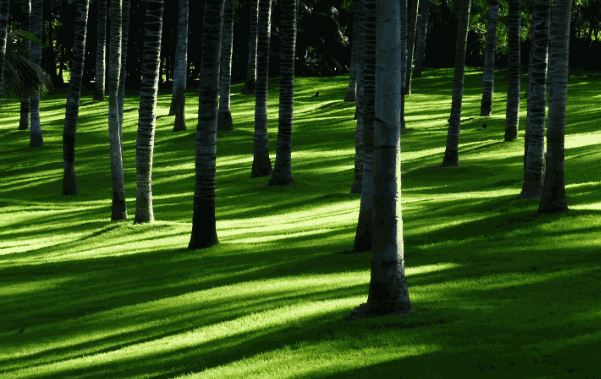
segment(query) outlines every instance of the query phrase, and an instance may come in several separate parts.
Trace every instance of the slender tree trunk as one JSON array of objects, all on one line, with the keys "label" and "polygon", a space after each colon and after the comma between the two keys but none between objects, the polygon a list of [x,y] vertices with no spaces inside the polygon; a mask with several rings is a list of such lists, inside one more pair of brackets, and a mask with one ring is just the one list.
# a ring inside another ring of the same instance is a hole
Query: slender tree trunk
[{"label": "slender tree trunk", "polygon": [[127,211],[125,195],[124,177],[122,153],[122,143],[120,134],[119,119],[118,97],[121,59],[122,27],[122,0],[110,0],[110,45],[108,75],[109,119],[108,125],[110,160],[112,179],[112,208],[111,221],[122,220],[127,219]]},{"label": "slender tree trunk", "polygon": [[106,82],[105,76],[106,70],[106,44],[107,37],[106,33],[107,29],[107,19],[106,15],[107,11],[107,0],[96,0],[97,12],[97,29],[96,52],[95,83],[95,89],[94,100],[100,101],[104,101]]},{"label": "slender tree trunk", "polygon": [[249,94],[254,94],[255,90],[257,70],[257,55],[258,33],[258,14],[259,0],[249,0],[249,19],[250,27],[249,31],[248,54],[247,75],[245,85],[245,92]]},{"label": "slender tree trunk", "polygon": [[524,174],[521,198],[538,198],[542,190],[544,169],[544,141],[546,98],[546,90],[549,33],[550,9],[549,0],[535,0],[533,5],[534,9],[532,19],[533,38],[532,43],[529,69],[528,106],[525,139]]},{"label": "slender tree trunk", "polygon": [[376,9],[376,0],[363,0],[364,10],[364,40],[365,44],[361,58],[363,67],[362,80],[364,108],[363,119],[363,170],[360,209],[353,250],[355,252],[363,252],[371,250],[372,244],[372,220],[374,193],[373,160],[374,140],[375,73],[376,69],[376,27],[375,23]]},{"label": "slender tree trunk", "polygon": [[469,25],[469,20],[471,4],[471,0],[459,0],[456,47],[453,86],[452,106],[449,121],[449,125],[445,153],[442,165],[444,167],[452,167],[458,165],[458,150],[463,96],[464,86],[465,58]]},{"label": "slender tree trunk", "polygon": [[1,106],[4,84],[4,69],[6,56],[7,36],[9,9],[9,0],[0,0],[0,106]]},{"label": "slender tree trunk", "polygon": [[178,23],[177,40],[175,56],[175,64],[173,85],[172,106],[173,113],[175,116],[174,131],[181,131],[186,130],[185,113],[185,105],[187,86],[187,61],[188,39],[189,17],[189,0],[179,0],[179,10]]},{"label": "slender tree trunk", "polygon": [[[43,39],[43,0],[33,0],[32,7],[31,30],[32,33],[40,42],[32,44],[30,52],[30,58],[31,62],[39,66],[42,66],[42,47],[41,42]],[[30,118],[31,122],[30,131],[30,147],[38,147],[43,146],[43,141],[39,108],[40,96],[39,89],[38,87],[30,98]]]},{"label": "slender tree trunk", "polygon": [[220,62],[221,28],[224,4],[224,0],[205,1],[201,42],[201,59],[200,76],[205,79],[200,81],[199,109],[196,139],[196,174],[194,200],[194,208],[191,237],[188,248],[192,249],[205,248],[218,244],[218,240],[216,228],[215,207],[216,146],[217,134],[218,95]]},{"label": "slender tree trunk", "polygon": [[135,223],[146,223],[154,221],[152,195],[152,172],[156,117],[156,110],[159,76],[164,0],[146,0],[146,11],[144,27],[144,41],[142,77],[140,91],[140,105],[136,147],[136,162],[137,182]]},{"label": "slender tree trunk", "polygon": [[490,116],[492,113],[492,105],[494,90],[494,73],[496,46],[497,40],[496,31],[500,5],[498,0],[488,0],[488,7],[487,32],[484,56],[483,92],[481,103],[481,116]]},{"label": "slender tree trunk", "polygon": [[405,90],[407,70],[407,40],[408,28],[407,24],[408,16],[408,0],[400,0],[400,11],[401,29],[400,34],[401,42],[400,40],[401,48],[401,63],[400,67],[401,73],[401,102],[400,106],[401,116],[401,132],[404,133],[407,131],[405,120]]},{"label": "slender tree trunk", "polygon": [[257,59],[256,95],[255,110],[254,141],[254,153],[251,177],[267,176],[273,172],[269,155],[268,136],[268,120],[267,109],[268,87],[269,60],[270,48],[271,14],[271,4],[272,0],[259,0]]},{"label": "slender tree trunk", "polygon": [[219,97],[218,124],[218,130],[223,130],[225,131],[233,129],[233,124],[230,106],[231,69],[232,67],[233,42],[234,32],[234,0],[225,0],[224,8],[223,25],[221,47],[221,59]]},{"label": "slender tree trunk", "polygon": [[572,0],[554,0],[551,8],[549,46],[549,70],[548,77],[549,85],[549,111],[547,137],[546,165],[544,183],[539,206],[539,212],[547,213],[554,212],[565,212],[568,208],[565,189],[565,177],[564,172],[565,150],[566,102],[568,86],[569,60],[570,23]]},{"label": "slender tree trunk", "polygon": [[365,46],[364,39],[364,13],[363,0],[355,0],[354,5],[356,13],[360,15],[356,21],[355,26],[355,39],[353,48],[356,52],[355,77],[356,75],[356,108],[355,151],[354,172],[351,193],[360,193],[362,188],[363,168],[363,152],[364,146],[363,142],[364,116],[363,85],[363,70],[362,57]]},{"label": "slender tree trunk", "polygon": [[122,25],[122,44],[121,65],[119,85],[119,123],[121,140],[122,140],[123,122],[125,95],[125,83],[127,76],[127,59],[129,40],[130,16],[130,0],[123,0]]},{"label": "slender tree trunk", "polygon": [[401,314],[409,312],[411,307],[404,269],[404,258],[400,179],[400,98],[402,86],[400,69],[401,62],[400,9],[400,2],[396,1],[377,0],[376,15],[376,59],[377,63],[376,78],[374,141],[374,167],[373,220],[374,230],[373,253],[371,263],[371,278],[367,303],[353,310],[353,316],[360,316],[387,314]]},{"label": "slender tree trunk", "polygon": [[361,45],[360,41],[361,35],[361,24],[363,16],[360,11],[361,7],[358,0],[355,0],[353,4],[353,25],[351,45],[351,61],[349,73],[349,82],[347,92],[344,99],[347,102],[356,102],[357,80],[357,74],[359,62],[358,57],[360,53]]},{"label": "slender tree trunk", "polygon": [[519,116],[520,94],[520,21],[521,13],[520,0],[508,0],[508,25],[507,29],[508,37],[508,88],[507,99],[506,118],[505,141],[512,141],[516,140],[518,136]]},{"label": "slender tree trunk", "polygon": [[408,20],[407,50],[407,64],[405,82],[405,95],[411,94],[411,84],[413,72],[414,55],[415,47],[416,27],[417,17],[419,6],[420,0],[412,0]]},{"label": "slender tree trunk", "polygon": [[431,0],[421,0],[419,6],[419,11],[416,29],[416,37],[414,61],[414,65],[413,72],[414,76],[421,76],[423,69],[423,64],[425,57],[429,15],[431,4]]},{"label": "slender tree trunk", "polygon": [[[19,130],[28,130],[30,123],[30,102],[28,97],[22,97],[20,104],[20,113]],[[22,5],[23,17],[24,21],[22,26],[25,31],[31,32],[31,20],[32,4],[31,0],[23,0]],[[28,57],[31,57],[31,41],[25,39],[24,44],[26,53]]]},{"label": "slender tree trunk", "polygon": [[280,49],[280,86],[278,136],[278,140],[275,164],[273,173],[270,181],[270,185],[287,185],[293,182],[291,159],[292,144],[294,83],[294,66],[296,43],[297,21],[297,9],[298,5],[297,0],[280,0],[281,12],[280,18],[281,22],[280,33],[281,44]]},{"label": "slender tree trunk", "polygon": [[75,160],[75,145],[76,129],[78,117],[83,74],[85,59],[86,35],[90,0],[78,0],[77,4],[74,31],[74,37],[69,86],[65,116],[63,136],[63,151],[64,165],[63,188],[63,195],[73,195],[77,194],[77,185],[74,162]]}]

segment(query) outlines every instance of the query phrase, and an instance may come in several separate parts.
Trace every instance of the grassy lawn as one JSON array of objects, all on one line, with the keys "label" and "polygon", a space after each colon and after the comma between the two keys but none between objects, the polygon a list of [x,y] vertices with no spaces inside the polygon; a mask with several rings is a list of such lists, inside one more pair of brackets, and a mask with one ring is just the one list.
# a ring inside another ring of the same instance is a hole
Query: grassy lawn
[{"label": "grassy lawn", "polygon": [[[168,93],[161,94],[158,108],[153,187],[157,223],[134,227],[137,97],[132,93],[126,104],[124,155],[130,222],[110,223],[111,192],[107,126],[107,103],[92,103],[90,93],[83,98],[77,138],[76,165],[80,195],[61,197],[64,94],[48,97],[41,103],[45,145],[42,149],[29,149],[28,132],[18,132],[18,102],[5,101],[0,116],[0,377],[116,377],[120,376],[279,377],[530,377],[601,378],[601,123],[601,76],[572,75],[568,111],[566,179],[570,210],[566,215],[536,215],[537,203],[516,199],[521,187],[523,141],[503,143],[505,90],[503,73],[498,74],[493,118],[479,118],[481,73],[468,69],[459,168],[441,169],[451,95],[452,70],[431,70],[416,80],[407,105],[409,133],[402,137],[404,223],[408,281],[415,312],[407,316],[346,321],[351,309],[367,299],[370,255],[350,255],[359,205],[358,196],[350,194],[354,149],[353,105],[343,102],[347,78],[299,78],[297,84],[293,165],[295,184],[284,188],[267,188],[267,178],[250,179],[254,102],[235,85],[233,99],[235,131],[219,135],[217,199],[219,246],[203,251],[186,251],[191,228],[197,91],[188,94],[188,132],[172,133]],[[270,92],[271,146],[275,153],[277,118],[277,87]],[[521,138],[525,124],[525,99],[522,104]]]}]

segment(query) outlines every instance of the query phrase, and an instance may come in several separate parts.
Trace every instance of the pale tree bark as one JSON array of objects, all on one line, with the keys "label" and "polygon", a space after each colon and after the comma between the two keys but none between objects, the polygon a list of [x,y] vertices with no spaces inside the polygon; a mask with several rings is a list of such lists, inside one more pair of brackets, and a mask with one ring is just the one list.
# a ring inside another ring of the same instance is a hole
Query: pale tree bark
[{"label": "pale tree bark", "polygon": [[122,44],[121,65],[119,85],[119,117],[120,135],[122,140],[124,106],[125,98],[125,84],[127,76],[127,59],[129,40],[130,16],[130,9],[131,7],[130,0],[123,0],[122,9]]},{"label": "pale tree bark", "polygon": [[249,31],[248,54],[247,73],[244,91],[249,94],[254,94],[255,90],[257,70],[257,55],[258,33],[258,14],[259,0],[249,0],[249,19],[250,27]]},{"label": "pale tree bark", "polygon": [[357,74],[359,62],[358,58],[361,48],[361,24],[363,16],[361,13],[361,5],[358,0],[353,1],[353,18],[351,48],[351,60],[349,74],[349,81],[347,91],[344,100],[347,102],[356,102],[357,80]]},{"label": "pale tree bark", "polygon": [[488,0],[488,10],[487,29],[486,42],[484,56],[483,91],[481,103],[481,116],[490,116],[492,113],[492,106],[494,91],[494,77],[495,59],[497,39],[496,31],[499,14],[500,5],[498,0]]},{"label": "pale tree bark", "polygon": [[413,69],[415,46],[416,28],[417,16],[420,3],[420,0],[411,0],[411,6],[409,10],[408,20],[407,49],[407,62],[405,80],[405,95],[411,94],[411,85],[413,73]]},{"label": "pale tree bark", "polygon": [[[33,0],[32,4],[31,25],[31,32],[39,41],[31,45],[30,56],[31,62],[39,66],[42,66],[42,55],[43,25],[43,0]],[[38,147],[43,146],[43,139],[41,126],[39,105],[40,97],[39,88],[37,88],[29,99],[30,103],[30,147]]]},{"label": "pale tree bark", "polygon": [[533,36],[529,68],[528,103],[525,139],[524,172],[522,190],[520,196],[524,198],[539,198],[542,189],[544,169],[544,139],[546,108],[546,90],[548,53],[550,10],[549,0],[535,0],[533,6],[532,26]]},{"label": "pale tree bark", "polygon": [[97,16],[96,20],[97,24],[96,53],[95,80],[95,89],[94,100],[100,101],[104,101],[106,84],[106,59],[107,29],[107,0],[96,0],[97,12]]},{"label": "pale tree bark", "polygon": [[269,155],[268,136],[268,120],[267,109],[268,87],[269,62],[270,46],[271,18],[271,6],[272,0],[259,0],[258,22],[257,63],[256,88],[253,160],[251,177],[267,176],[273,172]]},{"label": "pale tree bark", "polygon": [[70,78],[65,115],[63,137],[63,154],[64,164],[63,187],[63,195],[73,195],[77,194],[77,185],[74,162],[75,162],[75,145],[76,129],[78,118],[83,74],[85,58],[86,36],[90,0],[78,0],[77,2],[75,23],[74,28],[74,40],[73,45]]},{"label": "pale tree bark", "polygon": [[[20,100],[20,111],[19,130],[28,130],[30,123],[30,102],[28,97],[22,97]],[[31,32],[31,24],[32,0],[23,0],[22,3],[23,20],[22,29],[28,32]],[[31,41],[27,40],[24,43],[25,50],[28,57],[31,57]]]},{"label": "pale tree bark", "polygon": [[400,132],[401,74],[398,68],[401,64],[400,9],[399,1],[377,0],[376,15],[376,78],[374,141],[374,171],[373,216],[374,234],[370,284],[367,303],[360,306],[353,311],[354,317],[388,314],[403,314],[412,310],[405,276],[400,178]]},{"label": "pale tree bark", "polygon": [[217,130],[218,95],[220,63],[221,26],[224,4],[224,0],[207,0],[205,4],[201,42],[201,58],[200,77],[204,79],[200,81],[198,123],[196,137],[195,185],[192,230],[188,249],[206,248],[217,244],[218,240],[216,228],[215,205],[216,152]]},{"label": "pale tree bark", "polygon": [[189,18],[189,0],[179,0],[179,10],[178,21],[177,40],[175,56],[175,65],[173,83],[173,87],[172,104],[170,113],[175,115],[174,131],[181,131],[186,130],[185,113],[185,103],[187,87],[187,60],[188,40]]},{"label": "pale tree bark", "polygon": [[7,36],[9,9],[9,0],[0,0],[0,107],[2,99],[4,84],[4,68],[6,56]]},{"label": "pale tree bark", "polygon": [[112,197],[111,220],[115,221],[120,220],[124,220],[127,218],[122,151],[122,145],[119,122],[120,122],[118,102],[119,83],[120,75],[122,32],[122,0],[110,0],[110,48],[108,70],[109,121],[108,122],[109,146],[111,172],[112,180]]},{"label": "pale tree bark", "polygon": [[552,2],[550,20],[548,85],[549,89],[549,112],[548,119],[546,165],[544,183],[539,206],[539,213],[565,212],[568,208],[565,189],[565,176],[564,172],[565,150],[566,104],[568,85],[569,62],[570,23],[572,0],[556,0]]},{"label": "pale tree bark", "polygon": [[230,102],[231,76],[233,48],[234,26],[234,0],[225,0],[224,9],[221,48],[219,99],[218,122],[218,130],[228,131],[233,129],[233,122],[231,113]]},{"label": "pale tree bark", "polygon": [[365,46],[364,39],[364,11],[363,0],[355,0],[354,5],[356,14],[360,15],[356,20],[354,33],[356,33],[353,48],[356,55],[355,73],[356,79],[356,91],[355,96],[356,108],[355,149],[355,155],[353,177],[353,182],[351,188],[351,193],[360,193],[362,188],[363,168],[363,151],[364,147],[363,142],[364,109],[363,92],[363,70],[362,57]]},{"label": "pale tree bark", "polygon": [[279,85],[280,89],[279,106],[278,135],[276,156],[274,169],[269,185],[287,185],[293,182],[291,159],[294,99],[294,77],[297,24],[297,9],[298,5],[297,0],[280,0],[281,13],[280,16],[281,23],[280,30],[280,76]]},{"label": "pale tree bark", "polygon": [[401,62],[400,66],[401,74],[401,103],[400,107],[401,111],[401,133],[407,132],[405,120],[405,90],[407,70],[407,54],[408,56],[407,48],[408,40],[407,36],[408,32],[408,0],[400,0],[400,15],[401,29],[400,33],[401,55]]},{"label": "pale tree bark", "polygon": [[419,6],[419,11],[416,29],[416,38],[414,58],[414,65],[413,72],[414,76],[421,76],[423,69],[423,64],[425,59],[428,25],[429,14],[431,6],[431,0],[421,0]]},{"label": "pale tree bark", "polygon": [[152,173],[156,118],[156,110],[159,80],[160,59],[164,0],[146,0],[146,11],[144,27],[144,40],[142,70],[142,77],[140,89],[140,105],[136,146],[136,167],[137,179],[135,223],[146,223],[154,221],[152,189]]},{"label": "pale tree bark", "polygon": [[376,27],[375,22],[376,0],[363,0],[363,8],[364,20],[363,31],[365,44],[361,58],[363,70],[362,74],[363,100],[363,171],[359,217],[356,229],[353,250],[355,252],[363,252],[371,250],[372,244],[372,220],[374,187],[373,168],[374,124],[376,53]]},{"label": "pale tree bark", "polygon": [[460,129],[462,106],[464,87],[465,60],[471,3],[471,0],[458,0],[458,15],[455,59],[453,85],[452,104],[445,152],[442,167],[450,167],[457,166],[459,162],[458,150]]},{"label": "pale tree bark", "polygon": [[520,0],[508,0],[508,23],[507,27],[508,41],[508,90],[507,95],[506,118],[505,141],[515,141],[518,137],[519,117],[520,95],[520,64],[521,60],[520,45],[520,23],[521,11]]}]

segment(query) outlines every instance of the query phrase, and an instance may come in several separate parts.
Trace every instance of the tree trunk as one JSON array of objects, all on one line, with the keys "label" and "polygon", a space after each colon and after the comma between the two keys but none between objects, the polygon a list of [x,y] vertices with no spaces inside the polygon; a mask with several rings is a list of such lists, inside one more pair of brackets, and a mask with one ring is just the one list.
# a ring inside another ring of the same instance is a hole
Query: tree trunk
[{"label": "tree trunk", "polygon": [[4,69],[6,56],[7,36],[9,9],[9,0],[0,0],[0,107],[2,99],[4,86]]},{"label": "tree trunk", "polygon": [[196,138],[196,174],[194,200],[194,208],[191,237],[188,248],[192,249],[205,248],[218,244],[218,239],[216,229],[215,206],[216,147],[217,133],[218,94],[220,63],[221,26],[224,4],[223,0],[205,1],[201,42],[201,61],[200,74],[201,78],[200,85],[198,122]]},{"label": "tree trunk", "polygon": [[244,92],[250,94],[254,94],[255,90],[257,70],[257,55],[258,33],[258,14],[259,0],[249,0],[249,17],[250,27],[249,31],[248,54],[247,74]]},{"label": "tree trunk", "polygon": [[172,106],[173,112],[175,116],[174,131],[181,131],[186,130],[185,113],[185,105],[187,86],[187,61],[188,39],[189,17],[189,0],[179,0],[179,12],[178,21],[177,40],[175,56],[175,64],[173,84]]},{"label": "tree trunk", "polygon": [[233,124],[230,106],[230,97],[231,77],[234,30],[234,0],[225,0],[224,9],[221,47],[220,74],[219,100],[218,121],[218,130],[228,131],[233,129]]},{"label": "tree trunk", "polygon": [[63,136],[63,151],[64,165],[63,188],[63,195],[73,195],[77,194],[77,184],[74,164],[75,156],[75,145],[76,129],[78,117],[83,74],[85,58],[86,35],[90,0],[78,0],[76,11],[76,15],[74,29],[74,37],[69,86],[67,97]]},{"label": "tree trunk", "polygon": [[347,92],[344,99],[347,102],[356,102],[357,80],[357,74],[359,63],[358,56],[360,55],[361,45],[360,38],[361,40],[361,23],[364,15],[361,12],[361,5],[359,4],[359,0],[355,0],[353,4],[353,25],[351,45],[351,60],[349,74],[349,82]]},{"label": "tree trunk", "polygon": [[105,77],[106,67],[105,63],[106,59],[106,39],[107,19],[106,15],[107,9],[107,0],[96,0],[97,10],[97,35],[96,56],[95,79],[95,91],[94,100],[100,101],[104,101],[105,93]]},{"label": "tree trunk", "polygon": [[360,15],[354,26],[355,39],[353,48],[356,55],[355,73],[356,79],[356,91],[355,95],[356,109],[355,149],[354,172],[351,193],[360,193],[362,188],[363,168],[363,129],[364,118],[363,83],[363,70],[362,57],[365,46],[364,39],[364,11],[363,0],[355,0],[354,5],[356,13]]},{"label": "tree trunk", "polygon": [[401,65],[400,2],[394,1],[377,0],[376,15],[376,54],[377,67],[375,75],[376,89],[375,101],[374,154],[373,222],[374,228],[373,253],[371,263],[371,278],[367,303],[355,309],[352,315],[359,316],[390,314],[403,314],[409,312],[411,307],[404,270],[404,258],[400,179],[400,111],[402,82],[399,67]]},{"label": "tree trunk", "polygon": [[[31,30],[32,33],[40,42],[31,44],[30,57],[30,61],[38,66],[42,66],[42,48],[41,41],[43,40],[43,0],[33,0],[32,5]],[[38,147],[43,146],[43,141],[39,107],[40,97],[39,88],[37,88],[29,99],[30,103],[30,147]]]},{"label": "tree trunk", "polygon": [[297,0],[280,0],[281,12],[280,43],[280,80],[279,85],[280,89],[279,106],[278,139],[275,164],[273,173],[269,185],[287,185],[293,182],[291,161],[293,117],[294,81],[294,66],[296,43],[297,21],[297,9],[298,5]]},{"label": "tree trunk", "polygon": [[154,221],[152,194],[152,172],[156,117],[156,110],[159,76],[164,0],[146,0],[146,11],[144,27],[144,40],[142,77],[140,91],[140,105],[136,146],[136,164],[137,182],[135,223],[146,223]]},{"label": "tree trunk", "polygon": [[547,142],[546,164],[544,184],[540,200],[539,211],[545,213],[566,211],[568,208],[565,190],[564,166],[565,156],[564,146],[565,142],[566,110],[566,101],[568,85],[569,60],[570,22],[572,0],[556,0],[552,3],[550,20],[548,85],[549,89],[549,114],[548,119]]},{"label": "tree trunk", "polygon": [[416,38],[414,58],[414,65],[413,72],[414,76],[421,76],[423,69],[423,64],[425,57],[428,27],[428,21],[431,4],[431,0],[421,0],[419,6],[419,11],[416,28]]},{"label": "tree trunk", "polygon": [[419,6],[420,0],[412,0],[411,4],[411,8],[409,10],[408,24],[407,45],[407,62],[405,80],[405,95],[411,94],[411,84],[413,72],[413,67],[415,46],[416,28],[417,17]]},{"label": "tree trunk", "polygon": [[373,162],[374,138],[375,75],[376,67],[376,27],[375,22],[376,0],[363,0],[364,25],[363,29],[365,45],[361,59],[363,68],[362,80],[364,108],[363,117],[363,171],[359,217],[355,235],[353,251],[358,252],[370,251],[372,246],[372,220],[374,192]]},{"label": "tree trunk", "polygon": [[508,0],[508,24],[507,28],[508,40],[508,88],[507,97],[506,118],[505,141],[513,141],[517,139],[518,135],[520,98],[520,22],[521,13],[520,0]]},{"label": "tree trunk", "polygon": [[487,29],[486,42],[484,56],[483,91],[481,103],[481,116],[490,116],[492,113],[492,105],[494,90],[494,78],[495,58],[497,38],[496,31],[500,5],[498,0],[488,0],[488,10]]},{"label": "tree trunk", "polygon": [[452,167],[458,165],[458,150],[463,96],[464,86],[465,58],[469,25],[469,21],[471,4],[471,0],[459,0],[457,30],[456,47],[453,86],[452,104],[445,153],[442,165],[444,167]]},{"label": "tree trunk", "polygon": [[[30,123],[30,102],[28,97],[22,97],[20,104],[20,111],[19,130],[28,130]],[[31,0],[23,0],[22,4],[23,20],[22,28],[27,32],[31,32],[31,20],[32,4]],[[31,41],[26,39],[24,42],[25,51],[28,57],[31,58]]]},{"label": "tree trunk", "polygon": [[267,109],[268,87],[269,60],[270,48],[271,14],[271,4],[272,0],[259,0],[258,25],[257,60],[256,91],[255,113],[254,136],[254,153],[251,177],[267,176],[273,172],[269,155],[268,136],[268,120]]},{"label": "tree trunk", "polygon": [[110,0],[110,45],[108,75],[109,119],[108,125],[109,135],[109,143],[110,161],[112,180],[112,207],[111,220],[125,220],[127,217],[127,211],[125,195],[124,177],[122,153],[122,143],[120,134],[118,98],[121,57],[122,29],[122,0]]},{"label": "tree trunk", "polygon": [[127,76],[127,59],[129,40],[130,16],[130,0],[123,0],[122,25],[122,44],[121,65],[119,85],[119,123],[121,140],[122,140],[123,122],[125,95],[125,83]]},{"label": "tree trunk", "polygon": [[400,34],[401,42],[400,40],[401,48],[401,62],[400,66],[401,74],[401,98],[400,111],[401,132],[403,133],[407,131],[406,127],[405,118],[405,90],[407,70],[407,40],[408,28],[407,24],[408,14],[408,0],[400,0],[400,15],[401,29]]},{"label": "tree trunk", "polygon": [[550,5],[548,0],[536,0],[533,5],[534,9],[532,19],[533,38],[532,43],[529,69],[528,104],[525,140],[524,170],[523,185],[521,193],[521,198],[538,198],[542,190],[544,169],[544,142],[546,99],[546,90],[549,31],[549,11]]}]

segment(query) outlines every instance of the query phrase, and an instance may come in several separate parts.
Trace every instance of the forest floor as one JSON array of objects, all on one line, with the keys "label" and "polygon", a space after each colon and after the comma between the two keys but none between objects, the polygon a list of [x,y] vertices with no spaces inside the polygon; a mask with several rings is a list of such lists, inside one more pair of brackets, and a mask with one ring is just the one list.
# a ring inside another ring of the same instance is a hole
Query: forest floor
[{"label": "forest floor", "polygon": [[[250,179],[254,99],[240,94],[240,85],[234,86],[233,104],[235,131],[219,134],[217,200],[219,247],[191,252],[186,249],[191,228],[197,93],[191,90],[188,99],[188,131],[173,134],[168,92],[161,94],[158,109],[153,186],[156,223],[133,226],[135,203],[135,147],[138,97],[132,93],[126,104],[124,155],[130,221],[110,223],[111,188],[107,129],[107,105],[83,97],[77,140],[78,197],[61,197],[64,94],[48,97],[41,102],[45,147],[30,149],[27,132],[18,131],[18,103],[8,100],[0,113],[0,377],[119,377],[123,376],[282,377],[560,377],[599,378],[601,374],[601,124],[601,75],[572,75],[568,109],[566,177],[570,211],[561,215],[536,215],[537,203],[518,199],[522,178],[523,130],[519,142],[504,143],[504,74],[498,73],[493,118],[479,118],[481,73],[469,69],[467,73],[459,168],[441,169],[451,94],[452,70],[430,70],[416,80],[407,105],[409,133],[402,136],[404,229],[408,280],[414,311],[408,316],[347,321],[350,310],[367,299],[370,254],[350,255],[360,198],[350,194],[354,151],[353,104],[343,102],[347,78],[298,78],[297,85],[293,164],[295,183],[288,187],[266,188],[267,178]],[[276,80],[270,94],[270,143],[275,152],[277,117]],[[525,99],[520,126],[525,126]]]}]

